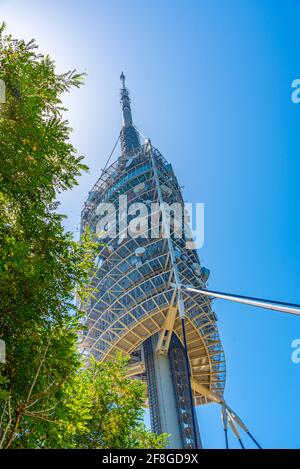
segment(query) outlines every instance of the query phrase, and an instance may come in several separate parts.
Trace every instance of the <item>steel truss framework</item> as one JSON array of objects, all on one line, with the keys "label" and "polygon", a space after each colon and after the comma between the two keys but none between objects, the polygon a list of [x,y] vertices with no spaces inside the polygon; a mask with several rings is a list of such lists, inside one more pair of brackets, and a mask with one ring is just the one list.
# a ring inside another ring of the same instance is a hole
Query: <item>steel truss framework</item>
[{"label": "steel truss framework", "polygon": [[[118,352],[133,356],[127,374],[145,379],[145,367],[141,345],[154,334],[160,334],[158,353],[167,353],[173,333],[179,341],[183,342],[178,306],[178,295],[173,285],[179,282],[197,288],[206,289],[205,281],[199,273],[200,263],[196,250],[186,249],[184,236],[177,239],[173,230],[169,239],[162,237],[162,218],[160,215],[151,226],[145,226],[142,236],[122,238],[118,237],[95,238],[99,243],[99,251],[92,281],[95,296],[86,307],[86,328],[81,337],[81,348],[84,354],[94,356],[98,360],[105,360],[111,358]],[[119,195],[127,195],[128,204],[143,202],[149,207],[154,203],[161,204],[162,201],[171,204],[178,202],[183,206],[181,189],[171,167],[156,148],[149,142],[123,155],[103,172],[90,193],[82,213],[82,231],[87,225],[95,234],[99,220],[97,209],[100,202],[113,202],[119,215]],[[199,405],[213,401],[210,392],[222,399],[225,383],[225,361],[216,323],[216,316],[212,309],[210,298],[196,292],[191,295],[182,289],[182,296],[185,312],[186,334],[193,389],[194,404]],[[152,239],[150,230],[159,229],[159,237]],[[142,256],[136,254],[136,248],[144,248]],[[112,219],[118,231],[120,221]],[[201,392],[201,386],[208,392]]]}]

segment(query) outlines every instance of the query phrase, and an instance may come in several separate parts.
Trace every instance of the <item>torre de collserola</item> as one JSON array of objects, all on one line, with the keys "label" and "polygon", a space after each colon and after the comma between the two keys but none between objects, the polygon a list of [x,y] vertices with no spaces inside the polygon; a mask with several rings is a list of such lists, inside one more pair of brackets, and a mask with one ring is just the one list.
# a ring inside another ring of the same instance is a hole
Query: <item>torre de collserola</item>
[{"label": "torre de collserola", "polygon": [[[141,379],[146,383],[152,430],[171,434],[169,448],[189,448],[202,447],[194,407],[211,402],[210,393],[222,399],[225,382],[225,361],[216,323],[216,316],[212,309],[210,298],[198,293],[190,293],[180,289],[181,283],[204,289],[209,270],[201,266],[197,251],[187,246],[185,233],[180,237],[174,235],[175,223],[171,224],[169,237],[164,235],[164,220],[161,207],[167,204],[184,203],[181,189],[171,166],[147,138],[142,143],[140,135],[133,123],[129,94],[122,72],[121,105],[123,124],[120,134],[121,154],[118,159],[104,170],[90,192],[82,212],[81,232],[87,225],[100,244],[92,281],[95,296],[86,307],[86,329],[83,334],[81,348],[85,356],[93,355],[98,361],[109,360],[118,352],[130,355],[131,359],[128,369],[128,376]],[[155,219],[156,226],[145,223],[143,232],[135,237],[122,233],[125,216],[128,225],[134,210],[139,210],[140,202],[147,208],[159,207]],[[117,236],[110,236],[104,232],[99,240],[97,227],[104,215],[107,220],[106,227],[113,223]],[[109,218],[98,208],[112,202],[116,211]],[[153,228],[158,228],[159,236],[153,237]]]}]

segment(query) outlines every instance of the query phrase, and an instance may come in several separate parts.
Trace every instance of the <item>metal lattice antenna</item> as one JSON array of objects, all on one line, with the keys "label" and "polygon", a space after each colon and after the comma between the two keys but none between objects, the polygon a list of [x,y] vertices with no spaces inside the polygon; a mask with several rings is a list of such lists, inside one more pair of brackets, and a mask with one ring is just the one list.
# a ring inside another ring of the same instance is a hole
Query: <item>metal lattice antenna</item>
[{"label": "metal lattice antenna", "polygon": [[122,120],[123,126],[121,132],[121,149],[123,155],[132,151],[141,146],[138,133],[133,125],[133,121],[132,116],[130,100],[129,96],[129,92],[125,85],[125,76],[122,71],[120,78],[122,86],[120,92],[120,98],[122,114]]},{"label": "metal lattice antenna", "polygon": [[128,90],[125,86],[125,76],[123,72],[122,72],[120,76],[121,84],[122,82],[121,93],[121,106],[122,110],[123,126],[127,127],[132,125],[133,123],[131,109],[129,94]]},{"label": "metal lattice antenna", "polygon": [[124,90],[125,86],[125,76],[123,72],[121,72],[120,79],[122,83],[122,87]]}]

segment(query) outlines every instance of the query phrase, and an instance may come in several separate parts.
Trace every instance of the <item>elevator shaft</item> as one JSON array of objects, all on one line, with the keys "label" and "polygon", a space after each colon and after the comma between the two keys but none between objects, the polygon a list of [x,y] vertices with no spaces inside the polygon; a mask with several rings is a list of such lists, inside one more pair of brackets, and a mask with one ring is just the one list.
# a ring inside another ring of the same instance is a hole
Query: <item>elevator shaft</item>
[{"label": "elevator shaft", "polygon": [[[176,334],[173,333],[169,349],[168,355],[162,355],[155,352],[158,336],[157,334],[151,337],[144,342],[143,349],[146,371],[151,424],[152,430],[158,433],[165,433],[170,434],[169,448],[177,449],[190,448],[195,448],[195,439],[192,416],[192,403],[190,398],[188,384],[188,377],[185,360],[183,347]],[[196,438],[199,447],[200,437],[198,426],[195,427],[197,432]]]}]

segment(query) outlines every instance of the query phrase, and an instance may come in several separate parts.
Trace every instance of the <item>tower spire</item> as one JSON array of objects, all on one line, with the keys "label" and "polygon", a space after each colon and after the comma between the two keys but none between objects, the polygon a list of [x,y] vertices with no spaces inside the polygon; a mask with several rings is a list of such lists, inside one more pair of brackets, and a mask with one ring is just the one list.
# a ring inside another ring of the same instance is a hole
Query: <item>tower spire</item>
[{"label": "tower spire", "polygon": [[125,76],[123,72],[121,72],[120,79],[122,83],[122,88],[125,89]]},{"label": "tower spire", "polygon": [[122,85],[120,93],[120,98],[122,114],[122,119],[123,125],[121,131],[121,147],[122,155],[132,151],[140,146],[139,136],[133,124],[131,108],[129,95],[129,91],[125,85],[125,76],[123,71],[120,76],[121,83]]}]

